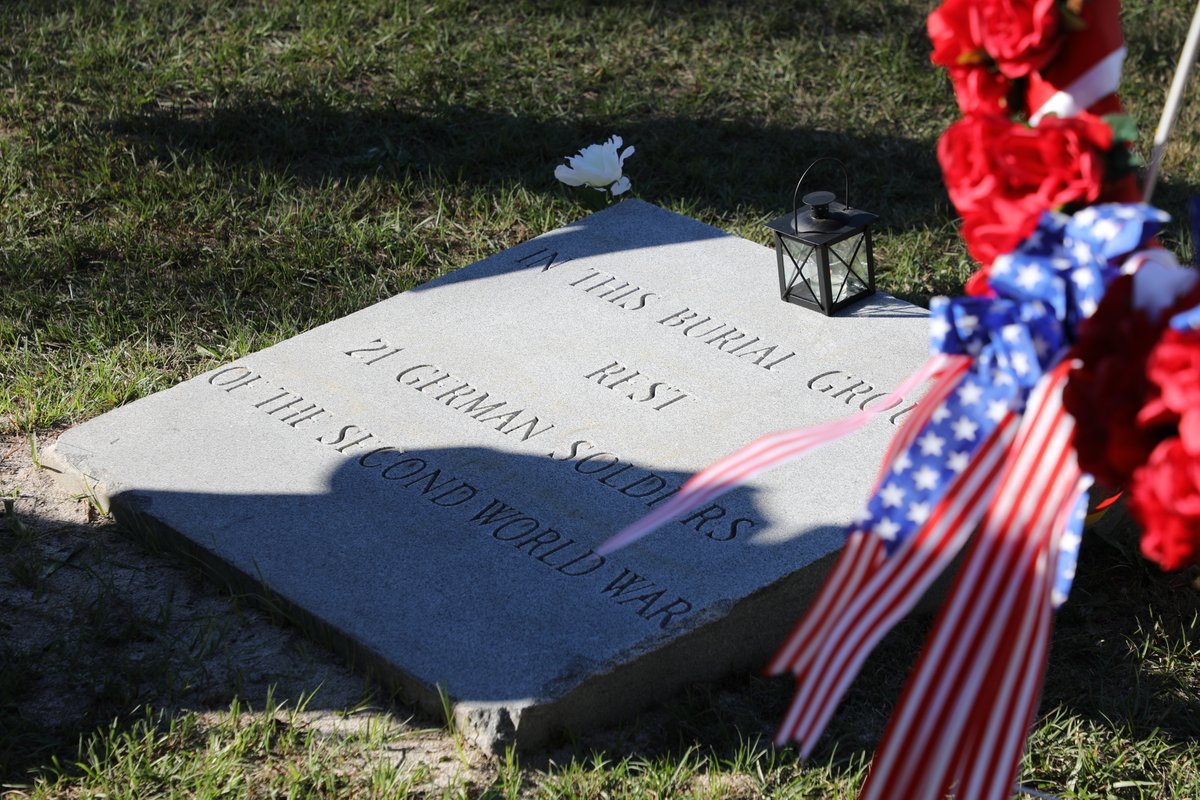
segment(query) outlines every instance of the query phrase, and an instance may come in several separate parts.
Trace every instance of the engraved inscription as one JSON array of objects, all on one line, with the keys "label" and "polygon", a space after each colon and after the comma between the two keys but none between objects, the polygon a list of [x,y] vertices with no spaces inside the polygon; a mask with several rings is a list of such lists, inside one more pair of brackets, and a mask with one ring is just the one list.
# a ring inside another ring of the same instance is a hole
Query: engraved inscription
[{"label": "engraved inscription", "polygon": [[611,390],[619,391],[625,398],[637,403],[650,403],[649,407],[656,411],[660,411],[670,406],[693,396],[663,381],[655,381],[636,370],[618,361],[612,362],[583,376],[586,380],[593,381],[599,385]]},{"label": "engraved inscription", "polygon": [[[480,487],[471,481],[448,472],[425,455],[380,443],[375,435],[358,424],[335,425],[314,437],[315,442],[341,453],[372,443],[377,445],[351,461],[378,480],[411,493],[416,498],[444,511],[438,513],[458,514],[469,530],[472,524],[489,532],[491,539],[505,545],[567,578],[591,581],[595,591],[629,610],[648,624],[667,629],[694,610],[694,603],[625,566],[611,563],[608,558],[595,553],[594,549],[559,530],[556,526],[524,512],[493,494],[487,501]],[[302,422],[317,419],[324,409],[279,386],[259,396],[246,396],[247,405],[295,428]],[[230,366],[208,377],[207,383],[229,395],[241,388],[256,386],[264,377],[243,366]],[[376,339],[369,347],[344,352],[352,357],[367,360],[362,354],[378,359],[399,351]],[[650,480],[652,490],[656,492],[667,483],[659,478],[657,484]]]},{"label": "engraved inscription", "polygon": [[262,410],[267,414],[294,428],[305,422],[313,421],[328,413],[317,404],[309,402],[302,396],[281,388],[280,391],[267,399],[255,404],[254,407]]},{"label": "engraved inscription", "polygon": [[[879,391],[872,385],[845,372],[838,370],[827,370],[812,377],[807,383],[808,388],[840,400],[846,405],[856,406],[860,410],[866,410],[871,403],[876,403],[874,410],[886,411],[904,404],[903,398],[894,400],[885,406],[878,405],[888,397],[891,392]],[[914,402],[902,408],[889,416],[889,420],[894,426],[899,418],[915,409],[918,404]]]},{"label": "engraved inscription", "polygon": [[442,369],[432,364],[418,364],[401,370],[394,376],[397,382],[411,387],[419,392],[429,394],[433,399],[482,423],[496,423],[488,426],[505,435],[521,433],[521,441],[543,434],[555,427],[553,423],[543,423],[539,417],[521,408],[515,408],[507,401],[501,400]]},{"label": "engraved inscription", "polygon": [[[611,597],[620,605],[628,605],[637,616],[664,629],[694,609],[692,602],[659,586],[624,566],[615,575],[617,567],[591,548],[540,519],[524,512],[494,495],[490,500],[474,505],[475,513],[468,520],[488,531],[492,539],[509,546],[549,569],[570,578],[594,576],[606,584],[598,591]],[[380,479],[396,481],[402,487],[418,487],[429,503],[446,508],[461,506],[476,497],[478,488],[453,476],[439,482],[441,471],[422,457],[388,446],[373,450],[356,459],[359,465],[378,472]],[[607,565],[612,569],[600,572]]]},{"label": "engraved inscription", "polygon": [[543,273],[551,269],[562,265],[570,261],[571,257],[559,258],[560,252],[544,247],[538,250],[515,259],[515,263],[525,267],[540,266]]},{"label": "engraved inscription", "polygon": [[576,577],[587,575],[601,568],[607,561],[606,557],[596,554],[591,548],[581,544],[535,518],[524,513],[497,498],[493,498],[487,505],[471,517],[471,521],[490,529],[492,538],[507,543],[537,561],[567,576]]},{"label": "engraved inscription", "polygon": [[[520,434],[520,440],[525,442],[556,427],[553,423],[545,422],[537,415],[500,398],[441,367],[431,363],[417,363],[402,368],[393,376],[396,382],[428,396],[435,401],[485,424],[504,435]],[[383,338],[377,338],[366,346],[343,352],[370,366],[405,349],[389,345]]]},{"label": "engraved inscription", "polygon": [[[654,472],[624,462],[615,454],[601,450],[594,444],[586,440],[578,440],[571,443],[567,452],[553,451],[547,454],[553,460],[572,463],[574,472],[591,478],[606,488],[638,501],[647,508],[652,508],[680,491],[681,484],[670,481]],[[712,503],[677,522],[716,542],[727,542],[757,526],[760,522],[748,517],[735,517],[721,504]]]},{"label": "engraved inscription", "polygon": [[[770,372],[796,355],[795,351],[785,350],[779,345],[766,342],[729,323],[719,321],[707,315],[702,318],[700,312],[684,306],[678,311],[657,320],[658,324],[681,333],[686,337],[700,341],[736,358],[743,359]],[[623,309],[635,311],[657,304],[664,299],[663,295],[633,284],[616,275],[591,268],[586,274],[568,280],[568,285]],[[538,258],[548,259],[546,269],[553,263],[557,253],[547,254],[549,250],[545,249],[518,260],[518,264]]]},{"label": "engraved inscription", "polygon": [[217,386],[227,393],[250,385],[260,380],[262,376],[255,373],[245,366],[231,366],[214,373],[207,381],[212,385]]},{"label": "engraved inscription", "polygon": [[447,507],[462,505],[476,496],[478,489],[464,480],[452,476],[442,479],[442,469],[432,466],[425,458],[402,451],[390,446],[383,446],[370,451],[357,459],[358,465],[377,471],[382,479],[395,482],[403,488],[418,488],[420,495],[436,506]]},{"label": "engraved inscription", "polygon": [[317,441],[332,447],[338,452],[343,453],[368,441],[376,437],[355,424],[342,426],[336,433],[332,432],[315,437]]},{"label": "engraved inscription", "polygon": [[721,352],[727,353],[738,359],[744,359],[768,371],[795,356],[795,352],[781,350],[779,345],[767,343],[728,323],[718,321],[709,316],[700,317],[700,312],[685,307],[680,310],[658,320],[658,324],[678,332],[684,336],[714,347]]},{"label": "engraved inscription", "polygon": [[[440,403],[493,427],[504,435],[519,435],[523,443],[554,429],[554,425],[523,409],[513,409],[510,404],[433,364],[420,363],[402,368],[395,376],[396,381],[428,396]],[[592,478],[604,486],[648,508],[652,508],[677,492],[681,485],[651,471],[628,464],[589,441],[579,439],[564,447],[558,445],[546,455],[553,460],[571,463],[575,473]],[[637,371],[613,362],[583,377],[615,392],[625,390],[629,399],[659,411],[694,396],[641,376]],[[715,542],[729,541],[760,523],[751,519],[730,517],[719,525],[713,522],[727,513],[723,506],[715,505],[712,509],[701,510],[711,516],[679,521]],[[403,351],[379,337],[367,345],[342,352],[366,363],[379,360],[394,351]],[[354,438],[360,431],[352,425],[350,431],[327,434],[330,445],[349,448],[357,444]]]},{"label": "engraved inscription", "polygon": [[644,290],[640,287],[631,284],[614,275],[591,269],[586,275],[570,282],[569,285],[580,289],[584,292],[626,310],[635,311],[645,308],[647,304],[660,298],[657,293]]},{"label": "engraved inscription", "polygon": [[668,595],[666,590],[658,587],[654,582],[626,568],[622,568],[622,572],[605,586],[602,592],[609,595],[619,605],[631,605],[636,614],[644,619],[651,620],[661,616],[660,627],[665,629],[676,616],[681,616],[692,610],[692,603],[678,596],[671,600],[665,600]]},{"label": "engraved inscription", "polygon": [[[299,428],[302,424],[324,419],[326,422],[332,415],[316,403],[307,401],[304,397],[281,387],[276,387],[267,391],[265,399],[252,403],[253,407],[293,428]],[[218,371],[208,378],[208,383],[228,393],[257,384],[263,377],[244,366],[236,365]]]},{"label": "engraved inscription", "polygon": [[[403,351],[404,348],[398,347],[390,347],[381,339],[375,339],[367,347],[355,348],[344,352],[344,355],[355,357],[369,365],[377,362]],[[372,354],[369,358],[358,354]],[[379,351],[384,351],[381,355]]]}]

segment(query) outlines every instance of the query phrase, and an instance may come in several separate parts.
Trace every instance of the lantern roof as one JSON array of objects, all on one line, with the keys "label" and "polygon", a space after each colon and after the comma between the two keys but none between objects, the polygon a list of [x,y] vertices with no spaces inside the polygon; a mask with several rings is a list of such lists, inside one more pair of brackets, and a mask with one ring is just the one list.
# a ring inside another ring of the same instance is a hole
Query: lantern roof
[{"label": "lantern roof", "polygon": [[814,218],[811,206],[806,205],[767,224],[767,227],[782,235],[797,239],[812,246],[827,246],[860,233],[877,220],[878,216],[869,212],[852,208],[835,201],[828,204],[825,218]]}]

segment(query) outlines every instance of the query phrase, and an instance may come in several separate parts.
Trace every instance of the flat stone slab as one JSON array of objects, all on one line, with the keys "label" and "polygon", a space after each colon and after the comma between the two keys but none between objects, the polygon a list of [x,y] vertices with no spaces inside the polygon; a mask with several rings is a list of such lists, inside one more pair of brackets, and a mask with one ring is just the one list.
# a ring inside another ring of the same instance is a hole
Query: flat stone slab
[{"label": "flat stone slab", "polygon": [[64,432],[50,457],[87,483],[127,525],[166,540],[263,595],[414,702],[436,710],[447,696],[463,729],[486,747],[534,746],[560,731],[613,720],[687,683],[761,665],[796,618],[842,542],[843,528],[861,509],[883,451],[914,397],[888,411],[855,435],[763,477],[622,551],[600,558],[597,544],[665,500],[694,472],[766,432],[827,421],[875,404],[926,358],[926,311],[881,294],[832,319],[779,300],[774,251],[641,201],[626,202]]}]

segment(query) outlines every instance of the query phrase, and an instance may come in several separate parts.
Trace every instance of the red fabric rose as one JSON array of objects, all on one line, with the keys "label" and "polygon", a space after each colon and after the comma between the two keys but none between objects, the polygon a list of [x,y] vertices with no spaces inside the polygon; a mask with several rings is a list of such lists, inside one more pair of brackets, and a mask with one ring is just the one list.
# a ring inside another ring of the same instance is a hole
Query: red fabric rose
[{"label": "red fabric rose", "polygon": [[933,47],[930,61],[947,69],[960,110],[964,114],[1008,114],[1017,111],[1010,107],[1009,95],[1014,91],[1012,81],[1001,73],[976,37],[979,15],[974,0],[947,0],[927,17],[927,31]]},{"label": "red fabric rose", "polygon": [[973,23],[977,18],[972,0],[948,0],[932,11],[926,19],[927,32],[934,48],[931,57],[933,63],[947,68],[962,66],[980,65],[988,60],[976,33]]},{"label": "red fabric rose", "polygon": [[995,115],[969,115],[950,126],[938,142],[938,157],[951,200],[963,220],[962,234],[973,257],[987,267],[998,255],[1009,252],[1033,231],[1043,211],[1075,203],[1090,204],[1100,197],[1104,183],[1105,154],[1113,145],[1112,131],[1104,121],[1087,113],[1068,118],[1046,118],[1035,129]]},{"label": "red fabric rose", "polygon": [[1171,438],[1161,443],[1151,454],[1146,464],[1135,472],[1130,495],[1130,507],[1143,526],[1141,549],[1144,555],[1165,570],[1180,569],[1198,561],[1200,554],[1200,460],[1187,452],[1179,438]]},{"label": "red fabric rose", "polygon": [[1062,16],[1058,6],[1058,0],[977,0],[980,17],[980,42],[985,50],[995,61],[999,70],[1010,78],[1019,78],[1044,67],[1054,58],[1062,44],[1063,34]]},{"label": "red fabric rose", "polygon": [[1135,422],[1147,399],[1158,394],[1145,375],[1147,359],[1161,331],[1162,322],[1154,323],[1132,307],[1133,276],[1121,276],[1109,286],[1096,312],[1080,326],[1078,340],[1070,355],[1081,362],[1071,373],[1063,394],[1064,406],[1075,419],[1074,443],[1080,466],[1099,480],[1113,487],[1124,485],[1138,466],[1145,464],[1151,452],[1172,430],[1172,425],[1139,426]]},{"label": "red fabric rose", "polygon": [[953,84],[960,109],[963,114],[981,113],[1014,114],[1024,110],[1013,106],[1013,80],[1025,77],[1048,64],[1061,47],[1064,32],[1056,0],[947,0],[927,17],[927,31],[933,46],[931,61],[947,69]]},{"label": "red fabric rose", "polygon": [[1200,561],[1200,491],[1196,488],[1200,475],[1200,333],[1167,329],[1148,358],[1146,372],[1157,393],[1139,414],[1138,424],[1176,424],[1178,436],[1165,441],[1156,448],[1145,465],[1134,473],[1131,488],[1131,509],[1143,527],[1142,552],[1165,570],[1178,569]]}]

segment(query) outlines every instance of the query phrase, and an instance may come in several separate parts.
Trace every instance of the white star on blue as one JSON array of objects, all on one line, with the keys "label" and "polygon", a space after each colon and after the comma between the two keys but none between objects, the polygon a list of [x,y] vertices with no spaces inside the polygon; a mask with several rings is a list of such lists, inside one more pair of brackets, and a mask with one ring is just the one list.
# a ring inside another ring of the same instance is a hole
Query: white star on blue
[{"label": "white star on blue", "polygon": [[1068,523],[1060,538],[1058,556],[1055,565],[1055,578],[1051,593],[1052,606],[1057,610],[1067,598],[1075,575],[1084,522],[1086,518],[1089,497],[1087,491],[1083,491],[1078,498]]},{"label": "white star on blue", "polygon": [[[910,446],[892,462],[889,478],[868,503],[866,517],[857,528],[877,535],[890,555],[934,516],[958,477],[968,469],[973,456],[1010,412],[1021,413],[1030,390],[1073,338],[1075,327],[1092,313],[1125,255],[1145,245],[1170,217],[1146,204],[1090,206],[1072,217],[1052,212],[1043,213],[1035,232],[1011,253],[995,259],[988,281],[999,297],[934,298],[930,305],[930,344],[932,352],[972,357],[971,369],[930,415]],[[1065,597],[1073,571],[1079,531],[1074,522],[1064,538],[1055,597]],[[1199,308],[1173,322],[1183,330],[1200,330]]]}]

